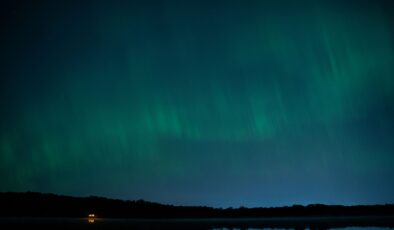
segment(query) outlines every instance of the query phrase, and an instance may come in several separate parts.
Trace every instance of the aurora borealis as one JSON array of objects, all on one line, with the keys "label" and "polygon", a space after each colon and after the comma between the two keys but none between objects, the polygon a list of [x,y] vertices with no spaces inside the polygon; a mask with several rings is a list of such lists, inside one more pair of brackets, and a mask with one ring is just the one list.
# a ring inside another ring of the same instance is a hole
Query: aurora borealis
[{"label": "aurora borealis", "polygon": [[260,206],[275,206],[316,203],[352,205],[359,204],[394,203],[394,5],[388,1],[244,1],[240,0],[162,1],[19,0],[1,2],[0,135],[0,191],[37,191],[79,196],[94,195],[125,199],[141,199],[172,204],[213,206],[217,207]]}]

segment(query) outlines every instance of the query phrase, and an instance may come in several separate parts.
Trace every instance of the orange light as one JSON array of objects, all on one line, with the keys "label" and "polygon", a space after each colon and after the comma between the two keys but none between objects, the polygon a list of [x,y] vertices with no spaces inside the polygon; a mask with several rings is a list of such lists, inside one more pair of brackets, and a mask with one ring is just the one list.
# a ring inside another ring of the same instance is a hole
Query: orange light
[{"label": "orange light", "polygon": [[95,214],[89,214],[88,217],[91,218],[95,218]]}]

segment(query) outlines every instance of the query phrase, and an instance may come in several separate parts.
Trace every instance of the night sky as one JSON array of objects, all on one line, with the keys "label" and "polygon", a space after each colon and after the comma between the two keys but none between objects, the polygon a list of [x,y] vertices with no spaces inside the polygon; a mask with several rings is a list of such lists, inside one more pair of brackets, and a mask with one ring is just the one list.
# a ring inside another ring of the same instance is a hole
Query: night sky
[{"label": "night sky", "polygon": [[77,196],[95,195],[123,199],[142,199],[170,204],[246,207],[320,203],[349,205],[394,203],[394,4],[389,1],[270,1],[236,0],[164,1],[12,0],[0,2],[0,191],[35,191]]}]

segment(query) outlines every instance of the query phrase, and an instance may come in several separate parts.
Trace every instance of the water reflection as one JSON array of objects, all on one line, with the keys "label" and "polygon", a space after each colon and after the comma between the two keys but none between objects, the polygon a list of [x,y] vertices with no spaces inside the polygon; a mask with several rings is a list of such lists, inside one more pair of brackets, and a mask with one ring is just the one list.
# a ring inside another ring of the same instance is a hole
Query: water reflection
[{"label": "water reflection", "polygon": [[392,227],[346,227],[342,228],[331,228],[334,230],[391,230],[394,228]]},{"label": "water reflection", "polygon": [[10,226],[14,229],[28,227],[30,230],[32,226],[38,229],[88,229],[92,227],[100,229],[166,229],[179,230],[183,229],[204,230],[257,230],[261,229],[276,230],[287,229],[304,230],[308,229],[313,230],[317,229],[322,230],[326,229],[341,230],[385,230],[394,229],[394,217],[385,217],[333,218],[268,218],[246,219],[129,219],[87,218],[0,218],[0,229],[11,229],[2,226]]},{"label": "water reflection", "polygon": [[[337,230],[391,230],[394,228],[386,227],[345,227],[343,228],[330,228],[328,229]],[[297,228],[230,228],[224,227],[226,228],[213,228],[210,230],[282,230],[295,229],[299,229]],[[305,230],[313,230],[313,228],[305,228]]]}]

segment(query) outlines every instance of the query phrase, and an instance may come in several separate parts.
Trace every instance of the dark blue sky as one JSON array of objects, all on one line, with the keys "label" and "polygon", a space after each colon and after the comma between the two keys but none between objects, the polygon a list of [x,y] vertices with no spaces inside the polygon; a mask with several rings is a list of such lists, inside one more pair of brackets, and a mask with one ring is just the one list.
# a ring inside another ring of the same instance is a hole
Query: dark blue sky
[{"label": "dark blue sky", "polygon": [[393,4],[388,1],[171,1],[42,1],[1,1],[0,138],[0,191],[38,191],[80,196],[95,195],[125,199],[142,199],[173,204],[219,206],[275,206],[316,203],[335,204],[361,204],[394,203],[394,33]]}]

